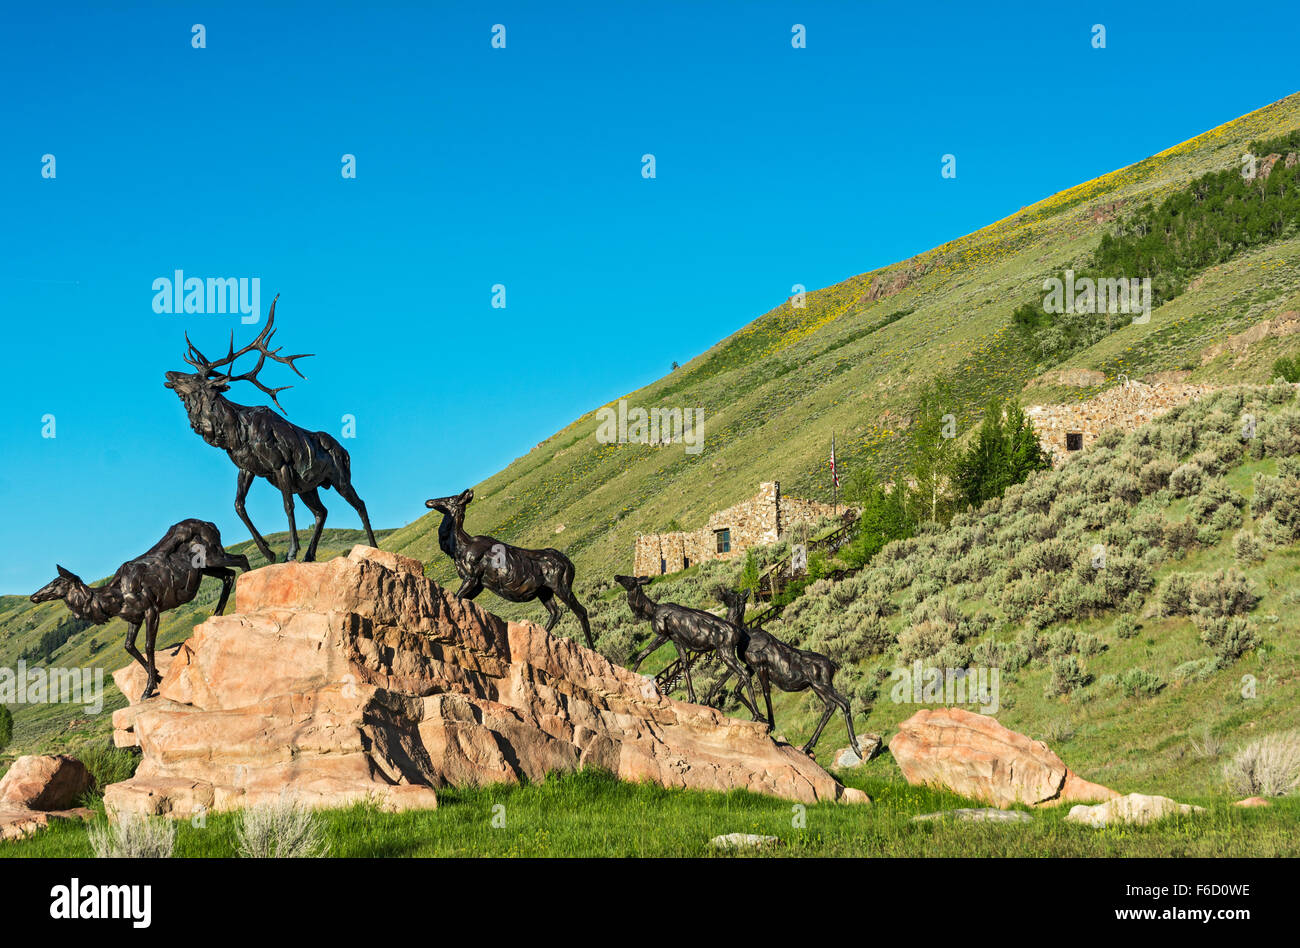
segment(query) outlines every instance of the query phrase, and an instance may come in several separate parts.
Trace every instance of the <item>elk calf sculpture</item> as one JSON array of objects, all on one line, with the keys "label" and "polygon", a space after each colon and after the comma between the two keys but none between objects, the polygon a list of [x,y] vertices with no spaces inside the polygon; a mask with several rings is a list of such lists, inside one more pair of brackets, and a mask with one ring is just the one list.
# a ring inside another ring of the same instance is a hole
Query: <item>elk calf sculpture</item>
[{"label": "elk calf sculpture", "polygon": [[[228,356],[210,362],[188,339],[185,361],[198,371],[193,373],[167,371],[165,386],[174,390],[183,402],[193,430],[208,443],[224,450],[239,469],[235,508],[261,553],[272,563],[277,559],[245,511],[245,498],[255,477],[263,477],[281,491],[289,526],[288,560],[296,559],[299,549],[294,510],[294,495],[299,496],[315,517],[314,531],[303,560],[313,561],[328,513],[318,495],[318,489],[332,487],[358,512],[371,546],[377,546],[365,505],[351,486],[350,456],[337,440],[325,432],[308,432],[266,406],[249,407],[228,401],[223,395],[235,381],[250,381],[282,409],[276,395],[290,386],[267,388],[257,377],[267,358],[286,365],[303,378],[294,361],[311,354],[283,356],[269,346],[273,333],[277,297],[271,304],[266,326],[250,344],[235,352],[233,331]],[[252,371],[233,376],[233,364],[241,355],[258,352],[258,360]]]},{"label": "elk calf sculpture", "polygon": [[[850,702],[833,687],[833,677],[839,666],[829,658],[817,652],[796,648],[759,629],[745,629],[744,614],[748,591],[735,591],[719,586],[714,593],[728,609],[727,621],[742,631],[742,654],[745,662],[758,677],[765,701],[769,722],[775,727],[770,692],[771,683],[786,692],[799,692],[810,689],[825,703],[825,710],[812,736],[801,750],[811,756],[824,727],[837,707],[843,711],[850,744],[859,757],[863,756],[853,728]],[[725,684],[727,675],[714,685],[710,698]]]},{"label": "elk calf sculpture", "polygon": [[696,698],[687,658],[687,651],[715,651],[731,674],[735,674],[749,691],[749,706],[755,720],[761,720],[750,677],[738,656],[738,647],[744,636],[743,630],[726,620],[709,612],[671,603],[662,603],[649,599],[643,588],[651,582],[650,577],[633,577],[617,575],[613,578],[627,591],[628,605],[635,616],[651,623],[654,639],[636,655],[631,667],[635,672],[645,658],[666,641],[672,640],[682,661],[689,700],[694,703]]},{"label": "elk calf sculpture", "polygon": [[[157,544],[141,556],[124,563],[104,587],[91,587],[62,566],[57,566],[58,576],[30,597],[35,604],[60,598],[75,617],[100,625],[120,616],[127,624],[125,651],[145,668],[148,676],[142,702],[153,695],[159,680],[155,664],[155,642],[161,613],[194,600],[204,575],[222,579],[222,590],[214,614],[222,615],[234,582],[234,565],[247,572],[251,568],[246,556],[225,552],[215,524],[190,518],[172,526]],[[146,659],[135,646],[140,624],[146,626]]]},{"label": "elk calf sculpture", "polygon": [[557,599],[569,606],[581,625],[589,648],[595,648],[586,610],[572,592],[574,569],[572,562],[561,552],[552,548],[534,550],[518,548],[486,536],[470,536],[464,528],[465,509],[473,499],[473,489],[468,489],[457,495],[426,500],[426,507],[444,514],[439,529],[439,546],[452,560],[463,583],[456,593],[458,599],[473,599],[485,588],[504,599],[515,602],[539,600],[550,614],[545,630],[549,633],[559,621],[561,612]]}]

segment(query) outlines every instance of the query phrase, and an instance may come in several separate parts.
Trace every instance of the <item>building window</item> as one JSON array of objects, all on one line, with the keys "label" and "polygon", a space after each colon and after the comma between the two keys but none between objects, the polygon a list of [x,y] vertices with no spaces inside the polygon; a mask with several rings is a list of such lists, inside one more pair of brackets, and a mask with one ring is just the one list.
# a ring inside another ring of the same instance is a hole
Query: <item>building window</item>
[{"label": "building window", "polygon": [[720,529],[715,532],[717,540],[717,553],[721,554],[730,552],[731,548],[730,529]]},{"label": "building window", "polygon": [[1070,432],[1066,434],[1066,445],[1067,451],[1080,451],[1083,447],[1083,435],[1079,432]]}]

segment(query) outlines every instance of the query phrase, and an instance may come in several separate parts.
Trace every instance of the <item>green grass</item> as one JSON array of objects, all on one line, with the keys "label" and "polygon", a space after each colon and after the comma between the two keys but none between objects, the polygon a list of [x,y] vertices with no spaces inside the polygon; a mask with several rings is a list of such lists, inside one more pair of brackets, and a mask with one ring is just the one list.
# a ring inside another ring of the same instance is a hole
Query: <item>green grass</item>
[{"label": "green grass", "polygon": [[[802,827],[794,825],[800,809],[790,802],[740,791],[723,794],[621,782],[606,774],[591,771],[553,777],[539,784],[439,791],[439,809],[391,815],[363,805],[320,813],[332,857],[524,856],[529,857],[722,857],[707,845],[714,836],[736,832],[778,836],[783,845],[762,852],[774,856],[1044,857],[1157,856],[1300,856],[1300,835],[1295,832],[1300,799],[1280,799],[1270,808],[1242,809],[1220,800],[1190,800],[1207,806],[1207,813],[1169,819],[1144,827],[1116,827],[1098,830],[1065,822],[1066,807],[1034,811],[1032,824],[967,823],[948,820],[912,823],[913,815],[978,804],[945,792],[910,786],[897,777],[889,760],[876,760],[861,773],[842,773],[845,782],[871,794],[872,805],[819,804],[805,808]],[[176,857],[237,856],[234,814],[211,815],[202,829],[180,821]],[[30,840],[0,845],[0,857],[90,857],[85,827],[62,822]]]}]

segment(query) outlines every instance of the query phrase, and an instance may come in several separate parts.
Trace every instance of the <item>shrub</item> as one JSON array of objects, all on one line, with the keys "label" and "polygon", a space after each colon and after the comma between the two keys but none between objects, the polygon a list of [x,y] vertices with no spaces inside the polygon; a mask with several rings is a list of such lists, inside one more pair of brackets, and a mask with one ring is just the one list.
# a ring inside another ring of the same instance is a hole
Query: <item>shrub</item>
[{"label": "shrub", "polygon": [[1252,621],[1243,617],[1227,615],[1226,616],[1200,617],[1196,619],[1202,642],[1214,652],[1218,667],[1225,667],[1235,662],[1247,652],[1257,647],[1260,641],[1257,629]]},{"label": "shrub", "polygon": [[1238,751],[1224,766],[1224,777],[1232,791],[1243,796],[1281,796],[1294,792],[1300,785],[1300,730],[1274,734],[1255,741]]},{"label": "shrub", "polygon": [[324,855],[329,850],[319,825],[311,811],[289,796],[283,794],[277,801],[245,809],[240,815],[236,829],[237,845],[240,855],[246,858],[312,858]]},{"label": "shrub", "polygon": [[1198,574],[1190,585],[1190,607],[1204,617],[1216,617],[1241,615],[1253,609],[1259,600],[1253,582],[1236,569],[1232,568],[1226,570],[1218,570],[1212,574]]},{"label": "shrub", "polygon": [[1127,639],[1135,637],[1138,631],[1138,625],[1136,619],[1131,614],[1125,614],[1120,616],[1112,628],[1117,638],[1122,639]]},{"label": "shrub", "polygon": [[0,750],[3,750],[8,744],[12,738],[12,729],[13,721],[12,714],[7,707],[0,705]]},{"label": "shrub", "polygon": [[1155,694],[1164,687],[1164,683],[1160,676],[1139,668],[1131,668],[1119,677],[1118,682],[1121,689],[1127,697],[1149,697]]},{"label": "shrub", "polygon": [[1051,661],[1051,674],[1045,689],[1045,697],[1049,698],[1073,693],[1087,684],[1090,679],[1084,668],[1074,655],[1055,656]]},{"label": "shrub", "polygon": [[1255,533],[1248,530],[1242,530],[1235,533],[1233,541],[1234,556],[1237,563],[1244,565],[1262,560],[1264,556],[1264,546]]},{"label": "shrub", "polygon": [[1168,486],[1171,475],[1175,468],[1175,463],[1170,459],[1164,456],[1160,456],[1142,466],[1138,476],[1138,481],[1143,493],[1152,494]]},{"label": "shrub", "polygon": [[1029,662],[1030,654],[1023,644],[1013,641],[987,640],[976,645],[973,650],[973,657],[976,664],[1000,670],[1007,673],[1017,671]]},{"label": "shrub", "polygon": [[1203,473],[1199,465],[1192,463],[1187,463],[1179,466],[1172,471],[1169,482],[1170,487],[1176,497],[1185,497],[1193,495],[1199,491],[1203,480]]},{"label": "shrub", "polygon": [[1207,658],[1191,660],[1182,663],[1174,668],[1172,676],[1175,681],[1184,682],[1193,680],[1202,681],[1206,680],[1219,666],[1216,659]]},{"label": "shrub", "polygon": [[88,837],[92,850],[98,858],[167,858],[171,856],[175,847],[176,824],[167,818],[144,818],[132,813],[118,814],[115,822],[97,821],[88,827]]},{"label": "shrub", "polygon": [[1160,614],[1164,616],[1183,615],[1190,613],[1190,600],[1191,578],[1189,574],[1181,573],[1173,573],[1167,577],[1157,593],[1157,604]]}]

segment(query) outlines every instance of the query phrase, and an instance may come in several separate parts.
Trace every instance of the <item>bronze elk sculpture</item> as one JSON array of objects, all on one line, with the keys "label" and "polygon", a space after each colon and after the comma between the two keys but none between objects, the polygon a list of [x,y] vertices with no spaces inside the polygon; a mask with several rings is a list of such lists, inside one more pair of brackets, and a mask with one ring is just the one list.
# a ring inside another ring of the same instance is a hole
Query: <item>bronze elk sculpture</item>
[{"label": "bronze elk sculpture", "polygon": [[[843,711],[850,744],[859,757],[863,755],[853,727],[850,701],[834,688],[833,679],[839,665],[821,653],[795,647],[758,628],[747,629],[744,624],[744,614],[748,591],[733,591],[719,585],[714,593],[727,608],[727,621],[742,632],[741,653],[745,663],[757,677],[764,696],[769,723],[775,727],[770,691],[772,683],[783,691],[795,693],[811,689],[825,704],[824,712],[812,736],[801,750],[811,756],[824,727],[837,708]],[[730,672],[716,682],[709,696],[709,701],[723,687]],[[750,707],[757,716],[757,707]]]},{"label": "bronze elk sculpture", "polygon": [[689,700],[694,703],[696,698],[687,657],[688,652],[715,651],[728,670],[739,678],[749,693],[749,707],[756,721],[762,719],[757,707],[750,675],[739,659],[738,649],[744,637],[743,630],[724,619],[709,612],[671,603],[656,602],[646,595],[644,587],[650,583],[650,578],[616,575],[613,579],[626,590],[629,608],[636,617],[651,622],[654,638],[634,658],[630,668],[635,672],[644,660],[666,641],[672,641],[682,662]]},{"label": "bronze elk sculpture", "polygon": [[560,620],[561,610],[557,600],[569,606],[581,625],[589,648],[595,648],[587,611],[572,592],[574,569],[572,562],[560,551],[552,548],[536,550],[519,548],[485,536],[470,536],[464,528],[465,510],[473,498],[473,489],[468,489],[457,495],[426,500],[426,507],[443,513],[438,533],[440,549],[452,559],[462,583],[456,594],[456,598],[473,600],[485,588],[504,599],[515,603],[538,599],[550,614],[545,630],[549,633]]},{"label": "bronze elk sculpture", "polygon": [[[254,479],[261,476],[281,491],[289,526],[289,547],[286,560],[296,559],[299,549],[294,510],[295,494],[315,516],[314,530],[303,560],[313,561],[328,513],[317,492],[331,487],[358,512],[371,546],[377,546],[365,505],[352,488],[349,453],[326,432],[311,432],[293,424],[269,407],[239,405],[223,397],[235,381],[248,381],[270,396],[275,405],[283,410],[276,395],[291,386],[268,388],[257,378],[267,359],[289,366],[300,377],[304,377],[294,362],[311,354],[279,356],[280,348],[269,348],[274,331],[276,296],[271,305],[266,325],[252,343],[236,351],[232,332],[229,354],[214,361],[209,360],[187,339],[186,362],[198,371],[190,373],[167,371],[165,386],[174,390],[183,402],[192,428],[208,443],[225,451],[239,470],[234,508],[264,557],[273,564],[277,559],[246,513],[245,499]],[[241,356],[256,352],[259,360],[251,371],[234,376],[233,365]]]},{"label": "bronze elk sculpture", "polygon": [[[222,579],[222,589],[214,614],[222,615],[233,586],[236,566],[245,571],[251,568],[246,556],[228,553],[223,547],[217,527],[213,523],[189,518],[172,526],[161,540],[146,553],[123,564],[105,585],[93,588],[62,566],[57,566],[58,576],[30,597],[35,604],[60,598],[75,617],[100,625],[120,616],[127,624],[125,651],[145,668],[148,680],[140,701],[151,698],[159,681],[155,663],[155,643],[161,613],[194,600],[204,575]],[[135,644],[141,623],[146,626],[145,658]]]}]

